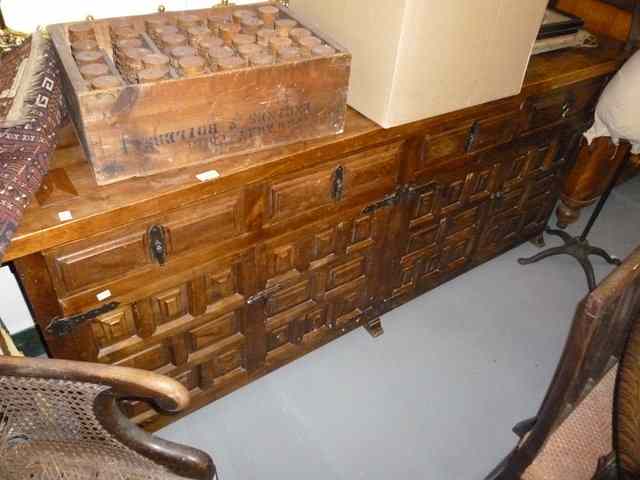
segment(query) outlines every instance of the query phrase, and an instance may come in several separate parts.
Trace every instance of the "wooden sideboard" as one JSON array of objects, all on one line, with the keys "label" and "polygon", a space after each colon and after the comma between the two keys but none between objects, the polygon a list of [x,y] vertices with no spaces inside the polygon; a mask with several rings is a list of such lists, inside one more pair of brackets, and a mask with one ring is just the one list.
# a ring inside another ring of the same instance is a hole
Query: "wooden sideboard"
[{"label": "wooden sideboard", "polygon": [[[381,334],[380,315],[525,241],[539,239],[557,201],[561,184],[578,133],[590,116],[605,79],[620,66],[620,44],[605,41],[598,49],[550,53],[532,59],[521,95],[385,131],[350,109],[345,132],[338,136],[233,158],[97,188],[77,145],[58,149],[46,182],[27,214],[5,259],[12,260],[52,356],[145,368],[175,377],[191,390],[193,410],[360,326]],[[126,411],[150,431],[172,420],[131,401]],[[221,177],[201,183],[195,175],[215,169]],[[60,221],[60,212],[70,212],[72,220]]]}]

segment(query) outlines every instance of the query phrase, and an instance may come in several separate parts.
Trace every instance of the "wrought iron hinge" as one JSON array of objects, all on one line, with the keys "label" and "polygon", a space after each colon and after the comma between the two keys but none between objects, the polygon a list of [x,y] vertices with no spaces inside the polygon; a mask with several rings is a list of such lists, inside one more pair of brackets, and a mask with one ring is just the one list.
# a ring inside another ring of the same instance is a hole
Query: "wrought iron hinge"
[{"label": "wrought iron hinge", "polygon": [[[416,197],[424,193],[434,189],[433,182],[428,184],[414,187],[405,186],[405,192],[404,192],[407,197],[412,198]],[[434,188],[438,188],[437,186]]]},{"label": "wrought iron hinge", "polygon": [[362,214],[371,214],[380,209],[394,205],[401,201],[409,192],[410,194],[410,189],[405,185],[401,185],[403,186],[398,187],[395,192],[386,196],[381,200],[370,205],[363,209]]},{"label": "wrought iron hinge", "polygon": [[149,250],[152,259],[160,265],[164,265],[166,262],[167,250],[165,229],[159,225],[155,225],[150,227],[148,231]]},{"label": "wrought iron hinge", "polygon": [[263,290],[248,298],[246,302],[249,305],[257,304],[268,299],[272,295],[277,292],[282,288],[282,284],[276,284]]},{"label": "wrought iron hinge", "polygon": [[46,332],[51,335],[58,337],[69,335],[73,330],[76,327],[81,324],[97,318],[99,316],[114,310],[121,305],[117,302],[111,302],[88,312],[68,317],[57,317],[52,320],[46,328]]}]

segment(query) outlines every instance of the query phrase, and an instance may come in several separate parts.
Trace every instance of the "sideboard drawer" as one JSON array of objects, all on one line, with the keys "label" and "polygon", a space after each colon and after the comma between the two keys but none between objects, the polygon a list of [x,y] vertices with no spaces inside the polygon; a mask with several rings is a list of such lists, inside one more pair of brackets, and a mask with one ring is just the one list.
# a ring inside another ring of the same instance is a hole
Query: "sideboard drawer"
[{"label": "sideboard drawer", "polygon": [[528,100],[528,109],[529,113],[528,122],[528,130],[534,130],[540,128],[546,127],[570,117],[594,105],[598,98],[598,94],[602,88],[603,82],[602,78],[595,81],[588,81],[575,85],[553,91],[544,95],[532,97]]},{"label": "sideboard drawer", "polygon": [[506,143],[512,140],[518,129],[518,117],[520,112],[514,111],[503,115],[491,117],[468,123],[464,127],[442,133],[426,135],[417,168],[419,172],[438,163],[443,160],[461,156],[479,151],[492,146]]},{"label": "sideboard drawer", "polygon": [[376,193],[382,195],[392,192],[397,184],[402,146],[401,141],[368,150],[334,161],[319,168],[306,170],[296,174],[277,179],[270,184],[268,194],[267,219],[270,224],[289,220],[297,216],[333,206],[338,206],[354,198]]},{"label": "sideboard drawer", "polygon": [[171,259],[202,247],[232,238],[245,231],[243,216],[243,197],[241,193],[236,192],[205,200],[165,215],[150,218],[97,237],[92,237],[46,252],[47,263],[52,274],[57,291],[61,297],[91,287],[145,268],[151,268],[159,263],[159,258],[151,254],[149,229],[156,225],[164,234],[164,261],[169,263]]}]

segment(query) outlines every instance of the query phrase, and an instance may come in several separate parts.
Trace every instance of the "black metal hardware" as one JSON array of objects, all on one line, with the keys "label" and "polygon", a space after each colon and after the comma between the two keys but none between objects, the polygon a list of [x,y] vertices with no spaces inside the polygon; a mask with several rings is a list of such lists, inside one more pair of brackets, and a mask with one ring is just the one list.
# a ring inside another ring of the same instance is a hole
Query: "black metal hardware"
[{"label": "black metal hardware", "polygon": [[538,417],[534,417],[527,419],[520,422],[515,425],[512,430],[519,438],[524,438],[535,426],[538,420]]},{"label": "black metal hardware", "polygon": [[490,198],[493,200],[500,200],[504,197],[504,193],[502,191],[498,191],[498,192],[493,193]]},{"label": "black metal hardware", "polygon": [[272,295],[278,292],[283,286],[280,284],[276,284],[270,287],[269,287],[262,291],[255,294],[247,299],[246,304],[251,305],[256,304],[260,302],[265,301]]},{"label": "black metal hardware", "polygon": [[46,328],[46,332],[51,335],[58,337],[69,335],[75,327],[83,323],[93,320],[99,316],[114,310],[121,305],[117,302],[111,302],[88,312],[68,317],[57,317],[52,320]]},{"label": "black metal hardware", "polygon": [[365,208],[362,212],[363,214],[368,215],[386,207],[390,207],[391,205],[395,205],[400,199],[400,192],[397,191],[388,195],[378,202],[372,204]]},{"label": "black metal hardware", "polygon": [[469,132],[465,145],[465,152],[469,153],[474,146],[478,136],[480,128],[480,124],[479,121],[475,121],[472,126]]},{"label": "black metal hardware", "polygon": [[160,265],[164,265],[166,262],[167,251],[166,244],[166,238],[165,229],[159,225],[152,225],[148,231],[150,257]]},{"label": "black metal hardware", "polygon": [[562,107],[562,118],[567,118],[569,115],[573,110],[577,101],[577,100],[576,96],[574,92],[570,92],[569,97]]},{"label": "black metal hardware", "polygon": [[372,204],[363,209],[362,214],[371,214],[380,209],[394,205],[400,202],[406,197],[412,197],[432,187],[428,185],[416,188],[411,188],[407,185],[402,185],[397,187],[394,193],[388,195],[379,201]]},{"label": "black metal hardware", "polygon": [[334,201],[339,201],[342,199],[344,191],[344,166],[338,166],[334,172],[332,190],[331,194]]},{"label": "black metal hardware", "polygon": [[[529,265],[550,257],[561,255],[569,255],[576,259],[583,269],[586,275],[589,291],[593,291],[596,287],[596,280],[593,266],[589,257],[597,256],[603,259],[609,264],[618,266],[622,263],[620,259],[609,254],[606,250],[591,245],[588,240],[589,234],[622,174],[630,151],[629,144],[624,147],[618,146],[612,156],[612,162],[620,154],[624,154],[625,158],[621,161],[606,190],[600,199],[581,235],[574,237],[561,230],[557,230],[546,227],[545,233],[558,237],[563,241],[564,245],[547,249],[529,258],[522,258],[517,261],[522,265]],[[572,148],[572,158],[578,155],[579,141]]]},{"label": "black metal hardware", "polygon": [[438,190],[438,185],[434,186],[433,182],[428,184],[417,187],[409,187],[406,185],[401,188],[401,194],[409,197],[410,198],[414,198],[430,190],[435,191],[433,190]]}]

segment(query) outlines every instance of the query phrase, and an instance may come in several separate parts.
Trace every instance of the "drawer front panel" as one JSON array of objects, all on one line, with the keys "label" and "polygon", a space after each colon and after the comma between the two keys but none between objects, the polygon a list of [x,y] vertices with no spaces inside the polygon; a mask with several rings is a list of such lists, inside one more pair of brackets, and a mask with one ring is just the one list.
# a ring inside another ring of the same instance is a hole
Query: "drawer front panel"
[{"label": "drawer front panel", "polygon": [[148,228],[153,225],[163,226],[166,233],[167,262],[175,257],[234,237],[244,231],[242,216],[242,199],[240,194],[233,194],[199,203],[182,210],[134,224],[110,234],[77,242],[46,253],[47,260],[59,294],[64,296],[145,268],[152,268],[156,263],[150,253]]},{"label": "drawer front panel", "polygon": [[147,266],[150,262],[148,251],[145,241],[145,232],[140,230],[132,234],[120,236],[113,239],[105,238],[97,239],[95,243],[85,242],[51,252],[48,256],[58,288],[62,295],[105,280],[121,276],[132,270],[136,270]]},{"label": "drawer front panel", "polygon": [[169,239],[169,255],[176,255],[191,251],[203,246],[210,245],[229,238],[243,231],[242,221],[241,200],[238,195],[194,206],[160,224],[166,228]]},{"label": "drawer front panel", "polygon": [[533,130],[546,127],[550,125],[561,121],[594,106],[602,88],[603,80],[599,79],[596,81],[589,81],[568,87],[563,88],[540,96],[533,97],[528,100],[528,108],[529,112],[528,125],[528,130]]},{"label": "drawer front panel", "polygon": [[480,120],[474,123],[468,123],[465,127],[439,134],[426,136],[418,165],[418,172],[427,169],[445,159],[457,157],[467,154],[474,153],[492,146],[508,142],[512,140],[518,128],[519,112],[514,111],[504,115]]},{"label": "drawer front panel", "polygon": [[394,190],[397,183],[402,143],[397,143],[375,148],[336,161],[317,169],[308,170],[273,182],[269,187],[268,200],[268,222],[273,223],[292,219],[298,215],[333,206],[337,206],[354,198],[370,194],[378,194],[382,196]]}]

